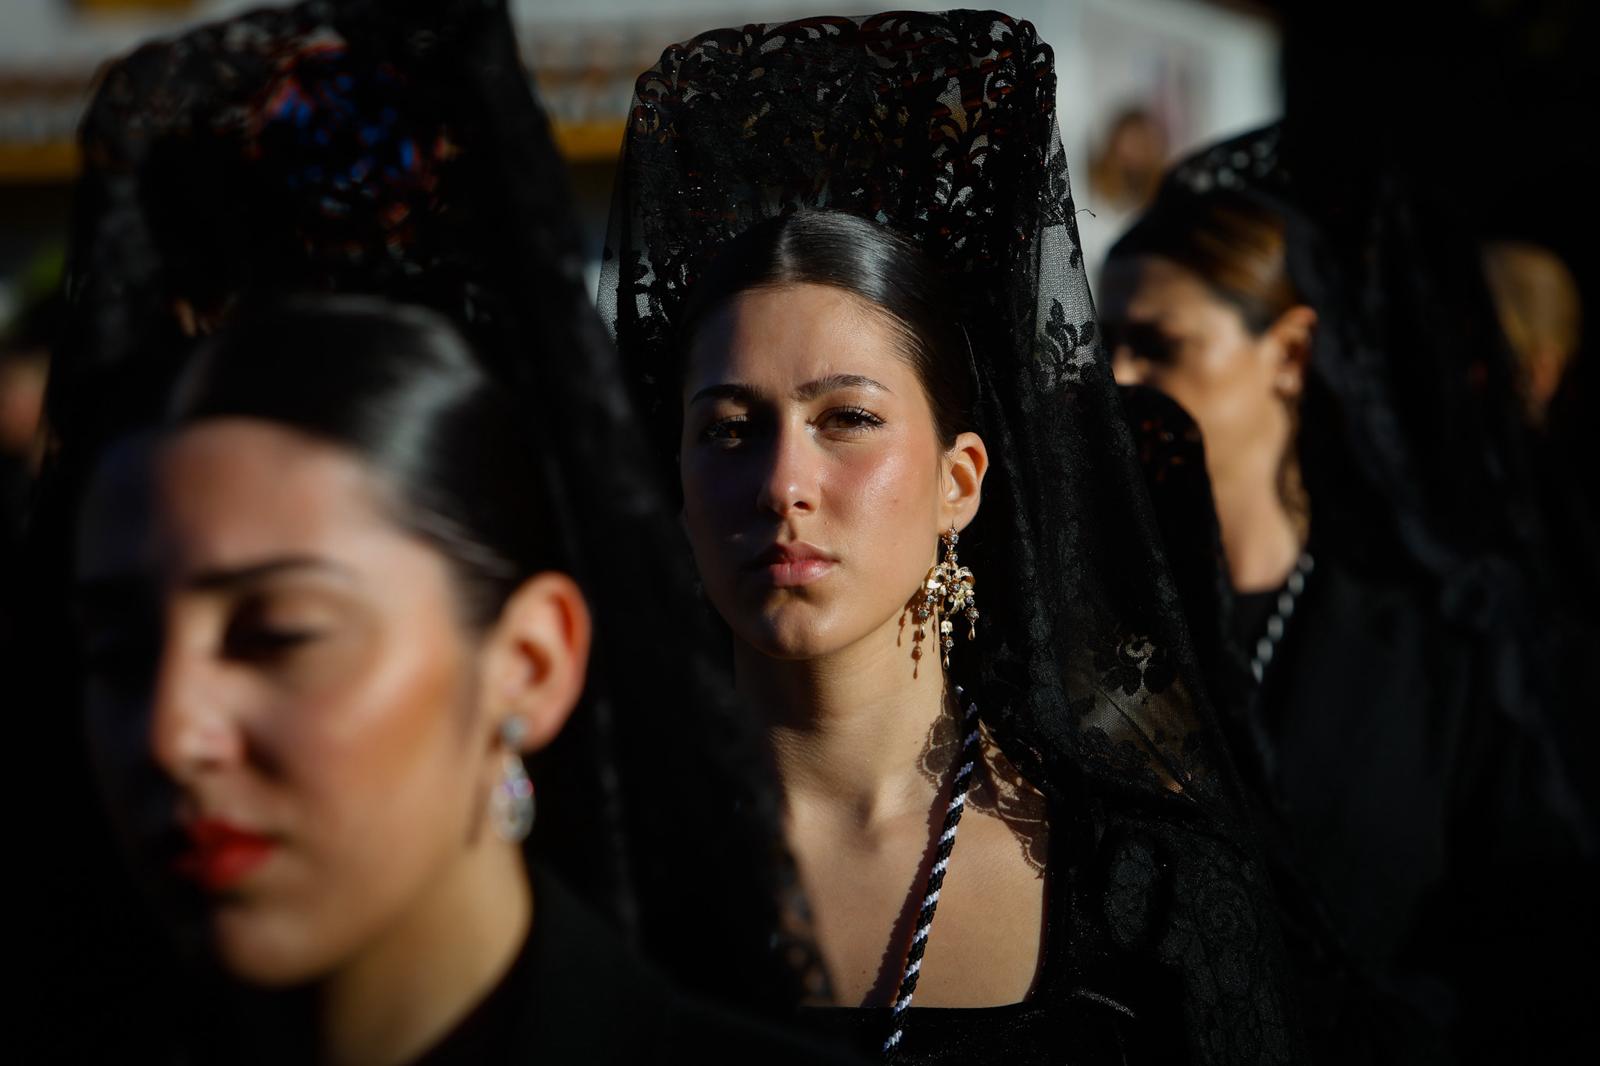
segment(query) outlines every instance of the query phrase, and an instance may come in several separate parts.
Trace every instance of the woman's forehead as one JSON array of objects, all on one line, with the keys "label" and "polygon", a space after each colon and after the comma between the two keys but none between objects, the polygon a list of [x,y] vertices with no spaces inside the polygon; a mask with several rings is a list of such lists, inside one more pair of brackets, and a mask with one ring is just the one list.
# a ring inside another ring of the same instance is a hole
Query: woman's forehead
[{"label": "woman's forehead", "polygon": [[738,383],[764,393],[799,394],[816,382],[832,379],[858,379],[856,383],[874,383],[888,391],[899,392],[915,373],[904,357],[903,337],[891,319],[864,299],[839,288],[815,284],[798,284],[749,290],[734,297],[707,318],[694,336],[684,377],[684,395],[687,400],[709,387]]},{"label": "woman's forehead", "polygon": [[382,488],[360,460],[343,448],[265,421],[240,418],[208,419],[162,435],[148,434],[121,442],[100,461],[85,497],[78,537],[78,564],[81,577],[225,570],[283,556],[363,559],[371,557],[377,542],[404,536],[391,520]]}]

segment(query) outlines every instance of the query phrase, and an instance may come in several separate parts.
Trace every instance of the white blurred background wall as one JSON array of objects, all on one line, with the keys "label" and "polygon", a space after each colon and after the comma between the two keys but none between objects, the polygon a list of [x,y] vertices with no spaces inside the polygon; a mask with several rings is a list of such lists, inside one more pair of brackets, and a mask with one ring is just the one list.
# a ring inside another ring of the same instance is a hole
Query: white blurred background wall
[{"label": "white blurred background wall", "polygon": [[[1011,0],[1003,9],[1031,21],[1056,51],[1059,86],[1058,104],[1089,261],[1095,264],[1144,196],[1149,170],[1203,142],[1271,120],[1279,112],[1278,34],[1268,8],[1232,0]],[[76,159],[72,141],[77,119],[102,63],[149,37],[173,34],[194,23],[265,5],[256,0],[0,0],[0,327],[21,298],[24,277],[38,277],[66,229]],[[511,0],[520,33],[570,165],[592,249],[597,255],[612,166],[633,79],[667,45],[700,29],[820,14],[864,14],[871,5],[803,0]],[[951,5],[886,0],[883,7],[937,9]]]}]

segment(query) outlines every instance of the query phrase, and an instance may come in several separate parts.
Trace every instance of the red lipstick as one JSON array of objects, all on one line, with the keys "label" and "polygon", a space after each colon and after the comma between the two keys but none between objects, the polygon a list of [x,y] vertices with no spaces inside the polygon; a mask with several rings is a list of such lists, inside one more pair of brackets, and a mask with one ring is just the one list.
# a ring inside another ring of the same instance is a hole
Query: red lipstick
[{"label": "red lipstick", "polygon": [[197,819],[183,827],[189,846],[174,861],[175,872],[210,892],[224,892],[236,886],[269,859],[278,846],[275,840],[257,833],[239,828],[221,819]]},{"label": "red lipstick", "polygon": [[808,585],[827,575],[836,564],[836,560],[821,549],[803,542],[788,544],[774,544],[757,555],[746,565],[746,569],[752,571],[778,588],[790,588]]}]

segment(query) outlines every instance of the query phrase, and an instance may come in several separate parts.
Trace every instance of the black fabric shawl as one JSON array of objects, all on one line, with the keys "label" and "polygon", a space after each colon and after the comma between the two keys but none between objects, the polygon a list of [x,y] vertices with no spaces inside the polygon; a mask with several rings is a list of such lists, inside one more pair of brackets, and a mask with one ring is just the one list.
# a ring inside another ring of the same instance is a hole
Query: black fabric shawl
[{"label": "black fabric shawl", "polygon": [[479,1066],[486,1063],[529,1063],[559,1066],[628,1066],[645,1063],[774,1064],[823,1066],[859,1062],[822,1044],[758,1025],[711,1003],[685,995],[623,943],[616,929],[591,911],[560,879],[535,869],[534,881],[539,918],[523,949],[496,989],[438,1045],[421,1057],[413,1066]]},{"label": "black fabric shawl", "polygon": [[1266,807],[1269,861],[1316,1060],[1324,1063],[1529,1062],[1576,1048],[1593,985],[1581,961],[1592,951],[1594,874],[1569,803],[1553,802],[1550,746],[1505,707],[1507,679],[1495,675],[1501,652],[1482,634],[1452,622],[1439,611],[1434,585],[1418,578],[1378,578],[1352,569],[1314,533],[1310,549],[1318,561],[1261,686],[1252,677],[1249,659],[1265,617],[1229,588],[1197,430],[1176,404],[1145,389],[1127,397],[1132,422],[1142,437],[1148,476],[1213,692],[1227,713],[1243,772]]},{"label": "black fabric shawl", "polygon": [[1122,934],[1118,950],[1148,960],[1165,978],[1188,1058],[1198,1063],[1294,1061],[1300,1044],[1282,995],[1281,947],[1254,850],[1252,827],[1224,747],[1196,683],[1180,609],[1095,325],[1054,108],[1053,56],[1028,24],[992,11],[812,19],[711,31],[671,48],[638,80],[613,206],[599,301],[658,433],[664,480],[675,483],[677,319],[704,265],[720,245],[763,219],[803,207],[847,211],[910,236],[951,271],[980,386],[976,421],[992,459],[981,513],[961,538],[962,558],[982,581],[986,603],[975,647],[953,671],[1010,757],[1059,809],[1100,812],[1107,834],[1089,843],[1104,860],[1093,896],[1095,913]]},{"label": "black fabric shawl", "polygon": [[[1157,845],[1161,828],[1133,811],[1094,801],[1074,807],[1056,806],[1048,813],[1051,835],[1045,944],[1039,971],[1027,998],[1017,1003],[975,1008],[911,1007],[911,1019],[893,1061],[908,1066],[955,1066],[975,1062],[1004,1062],[1011,1066],[1048,1066],[1062,1061],[1064,1049],[1075,1066],[1128,1066],[1132,1064],[1207,1061],[1217,1045],[1195,1047],[1181,967],[1150,938],[1178,916],[1166,911],[1167,873],[1162,867],[1168,849]],[[806,1009],[803,1019],[820,1032],[840,1036],[864,1054],[877,1054],[889,1025],[889,1008],[827,1007]],[[1249,895],[1219,878],[1207,898],[1208,921],[1218,925],[1253,922]],[[1274,1053],[1279,1034],[1264,1028],[1243,1028],[1228,1035],[1230,1053],[1251,1062]],[[1178,942],[1193,951],[1205,950],[1191,928]]]}]

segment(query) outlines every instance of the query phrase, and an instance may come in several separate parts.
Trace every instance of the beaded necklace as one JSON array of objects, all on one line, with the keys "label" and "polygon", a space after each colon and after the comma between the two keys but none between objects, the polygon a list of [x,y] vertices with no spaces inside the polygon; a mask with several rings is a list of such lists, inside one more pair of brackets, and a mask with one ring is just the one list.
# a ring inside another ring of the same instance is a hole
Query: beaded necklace
[{"label": "beaded necklace", "polygon": [[1267,666],[1271,663],[1277,647],[1286,632],[1288,622],[1294,613],[1298,599],[1304,591],[1306,581],[1316,565],[1310,551],[1302,551],[1282,590],[1278,596],[1274,612],[1267,620],[1265,632],[1257,642],[1251,664],[1252,672],[1258,684],[1263,681]]}]

